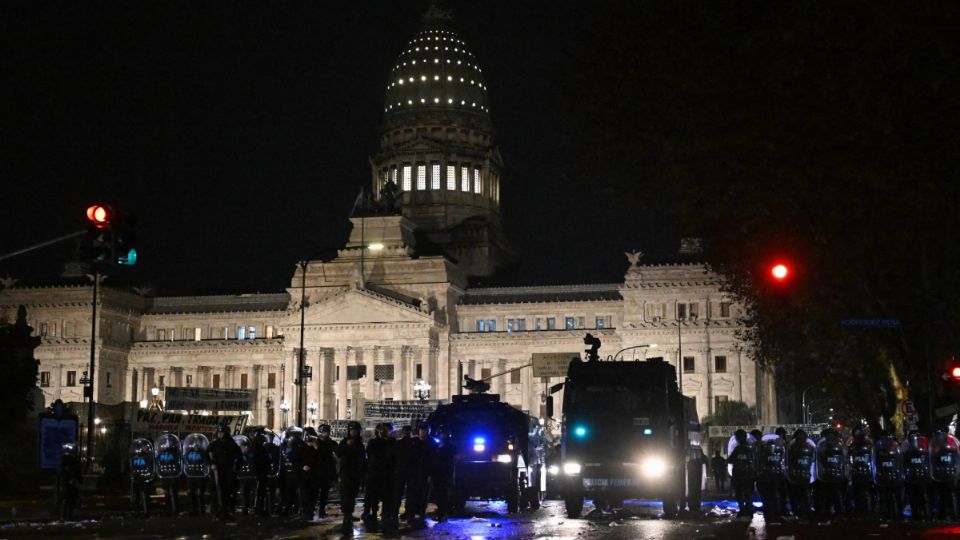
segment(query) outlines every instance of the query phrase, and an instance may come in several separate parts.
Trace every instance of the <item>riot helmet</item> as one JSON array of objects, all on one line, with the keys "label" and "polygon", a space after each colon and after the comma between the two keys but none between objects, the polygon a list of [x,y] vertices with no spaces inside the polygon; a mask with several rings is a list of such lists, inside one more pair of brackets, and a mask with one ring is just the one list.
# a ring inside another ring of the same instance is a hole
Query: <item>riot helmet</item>
[{"label": "riot helmet", "polygon": [[781,426],[775,430],[775,434],[785,441],[786,441],[787,437],[787,432],[785,428]]},{"label": "riot helmet", "polygon": [[352,436],[360,436],[363,430],[361,424],[356,421],[352,421],[347,424],[347,435],[350,436],[350,431],[355,431],[356,433]]},{"label": "riot helmet", "polygon": [[737,429],[734,433],[734,438],[738,444],[746,444],[747,440],[747,434],[745,430],[741,429]]},{"label": "riot helmet", "polygon": [[226,424],[219,424],[216,430],[216,435],[222,434],[226,437],[229,437],[231,435],[231,431],[228,425]]},{"label": "riot helmet", "polygon": [[318,438],[318,434],[315,428],[309,426],[304,429],[304,440],[310,442],[308,441],[313,441]]},{"label": "riot helmet", "polygon": [[808,437],[807,433],[801,427],[794,431],[793,437],[794,441],[800,441],[805,444]]},{"label": "riot helmet", "polygon": [[329,435],[331,432],[331,426],[328,424],[321,424],[318,429],[318,433],[325,433]]}]

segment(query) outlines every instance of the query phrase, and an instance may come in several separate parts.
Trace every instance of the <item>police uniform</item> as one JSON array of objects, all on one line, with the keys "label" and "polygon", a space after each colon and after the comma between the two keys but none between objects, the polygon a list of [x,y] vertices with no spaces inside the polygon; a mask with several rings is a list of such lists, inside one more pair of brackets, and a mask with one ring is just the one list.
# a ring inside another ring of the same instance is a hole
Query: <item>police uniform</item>
[{"label": "police uniform", "polygon": [[216,515],[222,518],[232,516],[235,508],[235,500],[237,491],[236,476],[236,469],[241,456],[240,448],[231,437],[227,426],[223,425],[218,428],[216,438],[209,444],[208,453],[211,463],[211,475],[216,475],[214,489],[218,490],[216,499],[217,503]]},{"label": "police uniform", "polygon": [[[321,517],[326,516],[326,506],[328,502],[331,483],[337,479],[336,464],[336,455],[337,445],[333,440],[329,438],[330,429],[330,425],[321,425],[319,431],[320,436],[317,441],[317,500],[318,514]],[[326,433],[326,437],[321,436]]]},{"label": "police uniform", "polygon": [[311,426],[304,429],[304,438],[305,444],[301,445],[294,453],[294,461],[299,489],[299,497],[300,517],[305,520],[312,520],[316,501],[317,481],[316,483],[318,454],[316,447],[317,433]]},{"label": "police uniform", "polygon": [[[428,488],[428,479],[430,472],[430,467],[435,451],[433,441],[429,436],[429,427],[422,424],[418,428],[418,436],[411,438],[407,468],[408,474],[407,478],[406,497],[407,521],[415,526],[423,526],[427,504]],[[419,432],[425,429],[426,433],[423,437],[419,436]]]},{"label": "police uniform", "polygon": [[391,514],[396,514],[392,509],[392,491],[395,466],[395,449],[396,441],[389,437],[390,426],[386,424],[379,424],[376,430],[376,436],[368,442],[366,447],[367,457],[363,519],[369,527],[376,528],[378,515],[382,503],[382,516],[386,524],[390,524],[392,520]]},{"label": "police uniform", "polygon": [[57,469],[57,500],[58,516],[61,521],[71,521],[79,498],[79,487],[82,483],[81,465],[76,453],[76,446],[72,443],[65,443],[62,447],[63,452],[61,461]]},{"label": "police uniform", "polygon": [[728,461],[732,469],[732,481],[734,492],[738,505],[738,515],[744,516],[753,514],[752,500],[753,488],[756,477],[756,467],[754,447],[747,439],[746,433],[741,429],[734,433],[738,445],[729,454]]}]

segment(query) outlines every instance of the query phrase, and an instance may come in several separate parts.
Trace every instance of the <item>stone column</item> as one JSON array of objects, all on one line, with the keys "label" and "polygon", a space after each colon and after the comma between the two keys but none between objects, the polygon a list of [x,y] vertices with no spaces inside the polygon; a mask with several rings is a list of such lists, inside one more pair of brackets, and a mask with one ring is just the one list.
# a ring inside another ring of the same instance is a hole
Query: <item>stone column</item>
[{"label": "stone column", "polygon": [[337,349],[336,352],[339,369],[339,379],[337,382],[337,391],[336,393],[338,401],[337,414],[337,419],[347,419],[347,413],[348,386],[347,377],[347,368],[349,361],[348,357],[353,355],[353,349],[348,347],[347,349]]},{"label": "stone column", "polygon": [[365,400],[372,401],[378,399],[377,393],[377,384],[374,378],[376,347],[361,348],[361,353],[363,357],[363,362],[366,367],[366,374],[365,385],[363,392]]},{"label": "stone column", "polygon": [[[503,375],[494,379],[495,387],[495,393],[500,394],[502,401],[506,402],[506,382],[508,375]],[[506,359],[501,358],[496,361],[494,370],[492,374],[493,375],[506,371],[506,367],[507,363]]]},{"label": "stone column", "polygon": [[318,410],[317,414],[319,419],[327,419],[328,412],[326,408],[327,390],[330,381],[329,380],[326,368],[328,364],[327,359],[328,349],[319,348],[317,354],[317,367],[314,372],[318,396]]},{"label": "stone column", "polygon": [[415,374],[412,370],[411,363],[404,353],[404,347],[391,349],[391,360],[394,367],[394,399],[399,400],[403,400],[408,399],[409,389],[415,378]]}]

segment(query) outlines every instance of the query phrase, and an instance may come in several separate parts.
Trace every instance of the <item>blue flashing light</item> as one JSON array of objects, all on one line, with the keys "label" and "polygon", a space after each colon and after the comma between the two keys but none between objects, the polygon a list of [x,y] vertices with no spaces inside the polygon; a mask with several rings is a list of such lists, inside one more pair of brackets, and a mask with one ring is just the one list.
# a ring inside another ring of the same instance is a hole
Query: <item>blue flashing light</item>
[{"label": "blue flashing light", "polygon": [[584,425],[580,425],[575,427],[573,431],[576,438],[585,438],[588,432],[587,428]]},{"label": "blue flashing light", "polygon": [[644,428],[643,431],[643,435],[648,436],[653,434],[653,432],[652,428]]},{"label": "blue flashing light", "polygon": [[485,438],[483,437],[475,437],[474,440],[474,444],[478,444],[481,445],[485,444]]},{"label": "blue flashing light", "polygon": [[477,453],[484,452],[486,448],[485,445],[486,442],[485,437],[479,436],[473,438],[473,444],[474,442],[473,449]]},{"label": "blue flashing light", "polygon": [[483,444],[474,444],[473,448],[475,452],[484,452],[485,450],[485,445]]}]

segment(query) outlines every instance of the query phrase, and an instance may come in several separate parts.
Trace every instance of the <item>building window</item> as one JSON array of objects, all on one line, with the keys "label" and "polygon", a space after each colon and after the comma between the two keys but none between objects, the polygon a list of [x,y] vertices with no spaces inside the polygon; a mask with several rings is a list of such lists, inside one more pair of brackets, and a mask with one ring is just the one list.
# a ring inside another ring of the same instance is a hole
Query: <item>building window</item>
[{"label": "building window", "polygon": [[166,386],[164,384],[165,380],[165,376],[164,375],[160,375],[158,378],[158,386],[161,390],[162,389]]},{"label": "building window", "polygon": [[426,166],[422,164],[417,166],[417,190],[421,191],[425,191],[427,186],[426,181]]},{"label": "building window", "polygon": [[474,168],[474,193],[479,194],[481,193],[481,181],[480,168]]},{"label": "building window", "polygon": [[521,371],[522,370],[518,369],[516,370],[511,372],[510,375],[510,383],[513,384],[520,384],[521,382]]},{"label": "building window", "polygon": [[390,364],[384,365],[374,365],[374,379],[381,381],[390,381],[394,380],[394,365]]},{"label": "building window", "polygon": [[181,339],[184,340],[189,340],[193,339],[193,329],[191,328],[183,328],[181,332]]},{"label": "building window", "polygon": [[404,165],[402,171],[402,191],[411,191],[411,165]]},{"label": "building window", "polygon": [[698,315],[698,303],[677,303],[677,318],[680,320],[684,320],[696,318]]},{"label": "building window", "polygon": [[416,372],[415,378],[418,379],[422,379],[423,375],[422,374],[422,367],[423,367],[421,363],[417,363],[415,367],[415,374]]},{"label": "building window", "polygon": [[157,339],[162,341],[166,339],[166,333],[165,329],[158,329],[157,332]]},{"label": "building window", "polygon": [[693,373],[695,370],[695,358],[686,356],[683,359],[683,371],[686,373]]},{"label": "building window", "polygon": [[576,327],[576,322],[574,317],[565,317],[565,329],[568,330],[574,330]]},{"label": "building window", "polygon": [[42,371],[44,372],[40,372],[40,387],[49,387],[51,379],[51,372],[47,371]]},{"label": "building window", "polygon": [[393,167],[391,170],[391,182],[395,185],[397,185],[398,181],[398,177],[397,179],[398,174],[397,167]]},{"label": "building window", "polygon": [[515,320],[513,319],[507,319],[507,326],[506,328],[508,333],[512,333],[515,329]]},{"label": "building window", "polygon": [[687,317],[687,305],[682,303],[677,303],[676,310],[677,308],[677,319],[681,320],[685,320]]},{"label": "building window", "polygon": [[268,389],[272,389],[276,388],[276,373],[274,372],[272,373],[268,373],[267,387]]},{"label": "building window", "polygon": [[347,380],[357,380],[366,375],[366,365],[358,365],[354,366],[347,366]]},{"label": "building window", "polygon": [[538,317],[536,318],[535,319],[535,330],[541,330],[542,328],[542,319]]},{"label": "building window", "polygon": [[731,316],[731,302],[720,302],[720,317],[727,318]]},{"label": "building window", "polygon": [[254,326],[249,326],[248,329],[248,338],[251,340],[255,339],[256,335],[256,327]]},{"label": "building window", "polygon": [[212,383],[212,388],[217,389],[221,388],[220,387],[220,382],[221,378],[220,374],[213,374]]},{"label": "building window", "polygon": [[447,191],[456,191],[456,165],[448,165],[446,169],[447,181]]},{"label": "building window", "polygon": [[271,325],[267,325],[265,329],[265,337],[268,338],[273,338],[274,336],[274,327]]},{"label": "building window", "polygon": [[490,378],[492,374],[491,372],[491,368],[482,368],[480,378],[482,379],[486,379]]},{"label": "building window", "polygon": [[522,331],[520,332],[526,331],[525,319],[516,319],[516,331]]},{"label": "building window", "polygon": [[477,322],[477,331],[480,332],[486,332],[486,320],[480,319],[479,319],[475,322]]},{"label": "building window", "polygon": [[722,395],[714,396],[714,414],[720,409],[721,404],[728,401],[728,396]]},{"label": "building window", "polygon": [[555,330],[556,324],[555,318],[551,317],[550,317],[546,319],[547,326],[547,330]]},{"label": "building window", "polygon": [[431,190],[439,190],[441,185],[441,180],[440,176],[441,170],[439,163],[433,163],[431,166]]},{"label": "building window", "polygon": [[335,373],[335,380],[339,381],[340,379],[340,366],[336,366]]},{"label": "building window", "polygon": [[487,322],[488,331],[491,332],[495,332],[496,330],[496,323],[495,319],[489,319]]},{"label": "building window", "polygon": [[48,323],[43,322],[39,323],[38,334],[39,336],[44,337],[47,335],[47,324]]},{"label": "building window", "polygon": [[597,317],[596,320],[595,328],[603,330],[606,326],[605,319],[602,317]]},{"label": "building window", "polygon": [[242,373],[240,377],[240,388],[242,389],[246,389],[248,384],[248,374],[246,373]]},{"label": "building window", "polygon": [[57,331],[58,323],[56,322],[50,322],[49,324],[48,322],[47,332],[49,337],[57,337]]},{"label": "building window", "polygon": [[245,339],[245,335],[246,327],[242,325],[238,325],[237,330],[237,340],[241,340]]},{"label": "building window", "polygon": [[106,387],[112,387],[112,381],[111,372],[107,371],[106,374]]},{"label": "building window", "polygon": [[585,327],[585,317],[582,316],[577,318],[577,328],[581,329]]},{"label": "building window", "polygon": [[714,371],[717,373],[726,373],[727,367],[727,360],[726,356],[715,356],[715,366]]},{"label": "building window", "polygon": [[194,340],[197,341],[201,341],[202,339],[202,329],[198,327],[194,328]]},{"label": "building window", "polygon": [[267,425],[268,429],[273,430],[275,425],[274,422],[275,413],[273,408],[266,408]]},{"label": "building window", "polygon": [[461,190],[464,192],[470,192],[470,177],[469,170],[468,166],[461,166]]},{"label": "building window", "polygon": [[186,385],[187,387],[191,387],[193,383],[193,378],[191,374],[187,374],[186,377]]},{"label": "building window", "polygon": [[73,387],[71,386],[76,386],[76,382],[77,378],[76,375],[76,371],[68,371],[67,374],[66,382],[66,386]]}]

